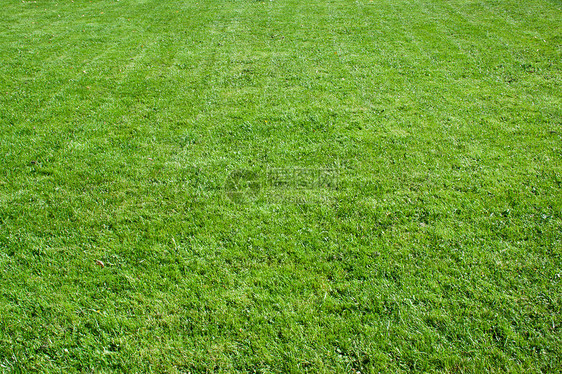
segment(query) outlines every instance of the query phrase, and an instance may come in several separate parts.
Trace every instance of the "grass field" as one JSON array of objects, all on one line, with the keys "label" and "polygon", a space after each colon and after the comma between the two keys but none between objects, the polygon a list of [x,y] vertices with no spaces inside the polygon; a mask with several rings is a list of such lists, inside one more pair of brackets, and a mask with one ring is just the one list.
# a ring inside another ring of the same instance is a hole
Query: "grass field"
[{"label": "grass field", "polygon": [[190,0],[120,0],[28,1],[4,0],[0,12],[0,371],[5,372],[254,372],[258,373],[493,372],[562,372],[562,3],[557,0]]}]

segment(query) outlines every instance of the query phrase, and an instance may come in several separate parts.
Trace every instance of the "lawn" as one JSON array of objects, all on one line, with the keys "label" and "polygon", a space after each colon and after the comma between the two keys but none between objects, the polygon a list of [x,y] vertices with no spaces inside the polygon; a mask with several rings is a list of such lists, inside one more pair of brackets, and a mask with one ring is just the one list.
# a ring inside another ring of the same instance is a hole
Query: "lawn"
[{"label": "lawn", "polygon": [[0,12],[0,372],[332,373],[423,372],[561,372],[562,366],[562,6],[561,0],[73,0],[4,1]]}]

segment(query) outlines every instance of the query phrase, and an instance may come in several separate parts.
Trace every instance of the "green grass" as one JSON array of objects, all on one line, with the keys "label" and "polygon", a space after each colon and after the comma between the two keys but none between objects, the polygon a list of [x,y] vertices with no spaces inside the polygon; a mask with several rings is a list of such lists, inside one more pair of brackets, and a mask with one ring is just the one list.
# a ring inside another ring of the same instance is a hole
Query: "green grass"
[{"label": "green grass", "polygon": [[[311,0],[235,1],[121,0],[27,1],[5,0],[0,13],[0,370],[4,372],[257,372],[261,373],[480,372],[560,372],[562,368],[562,71],[562,3],[552,0]],[[286,171],[338,168],[338,187],[303,190],[264,185],[258,192],[234,200],[225,187],[238,169],[262,179],[276,167]]]}]

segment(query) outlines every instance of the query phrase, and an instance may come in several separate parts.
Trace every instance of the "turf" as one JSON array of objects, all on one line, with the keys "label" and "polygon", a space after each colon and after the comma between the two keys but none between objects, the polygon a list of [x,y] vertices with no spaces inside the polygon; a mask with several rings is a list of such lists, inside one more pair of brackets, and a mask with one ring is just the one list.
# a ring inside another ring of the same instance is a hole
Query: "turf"
[{"label": "turf", "polygon": [[230,1],[124,0],[25,1],[5,0],[0,11],[0,370],[4,372],[255,372],[259,373],[484,372],[560,372],[562,368],[562,127],[562,4],[556,0],[317,0]]}]

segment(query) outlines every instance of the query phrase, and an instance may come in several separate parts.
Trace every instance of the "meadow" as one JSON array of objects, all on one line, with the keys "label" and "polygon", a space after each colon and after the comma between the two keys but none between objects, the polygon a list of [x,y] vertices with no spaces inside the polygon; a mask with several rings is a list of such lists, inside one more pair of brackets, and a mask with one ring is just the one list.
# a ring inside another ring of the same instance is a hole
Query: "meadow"
[{"label": "meadow", "polygon": [[311,373],[490,372],[553,373],[562,372],[562,2],[558,0],[48,0],[26,1],[4,0],[0,10],[0,372]]}]

